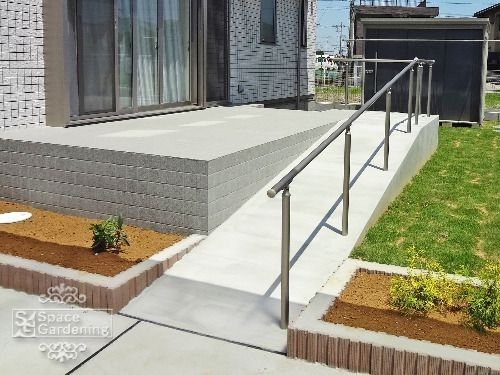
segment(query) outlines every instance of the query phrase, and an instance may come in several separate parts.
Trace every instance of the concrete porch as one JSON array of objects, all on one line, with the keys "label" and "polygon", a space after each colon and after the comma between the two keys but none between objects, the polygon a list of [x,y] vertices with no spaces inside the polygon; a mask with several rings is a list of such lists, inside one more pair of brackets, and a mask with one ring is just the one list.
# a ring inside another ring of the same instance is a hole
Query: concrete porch
[{"label": "concrete porch", "polygon": [[0,198],[29,203],[50,210],[90,217],[104,217],[121,214],[129,224],[163,231],[206,234],[221,224],[247,200],[308,147],[341,120],[347,118],[351,111],[310,112],[268,109],[244,106],[211,108],[203,111],[189,112],[68,128],[41,127],[0,132]]}]

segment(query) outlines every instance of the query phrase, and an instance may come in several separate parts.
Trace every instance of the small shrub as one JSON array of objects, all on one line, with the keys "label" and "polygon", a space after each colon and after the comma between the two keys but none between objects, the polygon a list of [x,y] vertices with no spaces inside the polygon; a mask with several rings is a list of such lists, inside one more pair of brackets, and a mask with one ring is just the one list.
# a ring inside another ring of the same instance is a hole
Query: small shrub
[{"label": "small shrub", "polygon": [[[453,282],[447,279],[441,266],[435,262],[431,262],[413,249],[410,259],[410,271],[408,277],[395,277],[391,279],[390,296],[390,304],[404,314],[426,314],[432,310],[437,309],[443,310],[455,306],[455,296],[458,295],[458,286]],[[422,269],[423,271],[416,271],[416,269]]]},{"label": "small shrub", "polygon": [[93,234],[93,239],[92,250],[96,253],[104,252],[111,249],[119,251],[122,245],[130,246],[127,237],[123,229],[123,220],[120,215],[117,217],[111,217],[100,223],[96,224],[92,224],[90,228]]},{"label": "small shrub", "polygon": [[476,329],[483,332],[486,328],[495,329],[500,325],[500,264],[488,264],[480,274],[481,286],[468,288],[467,305],[465,309],[469,324]]}]

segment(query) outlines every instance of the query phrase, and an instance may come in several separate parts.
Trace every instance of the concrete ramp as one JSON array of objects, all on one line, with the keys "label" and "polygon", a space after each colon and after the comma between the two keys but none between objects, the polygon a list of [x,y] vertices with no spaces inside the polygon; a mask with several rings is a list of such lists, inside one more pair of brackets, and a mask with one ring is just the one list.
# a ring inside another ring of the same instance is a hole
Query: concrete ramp
[{"label": "concrete ramp", "polygon": [[[122,313],[145,320],[230,341],[278,352],[286,352],[286,330],[279,330],[280,307],[279,298],[281,218],[281,198],[270,199],[265,195],[270,183],[247,202],[201,244],[123,309]],[[291,261],[290,282],[291,320],[295,317],[343,262],[368,229],[436,150],[438,141],[438,117],[421,117],[420,125],[414,126],[411,134],[406,133],[406,114],[391,115],[390,160],[389,171],[383,171],[384,112],[367,112],[352,126],[352,147],[350,233],[347,237],[340,236],[342,205],[343,152],[343,136],[336,141],[298,176],[291,185]],[[289,171],[288,167],[275,181]]]}]

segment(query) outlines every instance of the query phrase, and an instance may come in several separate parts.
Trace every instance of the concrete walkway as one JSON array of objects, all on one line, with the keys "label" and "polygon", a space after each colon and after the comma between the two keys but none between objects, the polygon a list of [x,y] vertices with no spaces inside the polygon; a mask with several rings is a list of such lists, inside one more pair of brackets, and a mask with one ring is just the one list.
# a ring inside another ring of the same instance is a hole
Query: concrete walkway
[{"label": "concrete walkway", "polygon": [[[266,197],[267,186],[251,199],[227,221],[217,229],[199,246],[122,310],[126,316],[199,333],[281,353],[286,352],[286,331],[279,329],[280,305],[279,301],[281,204],[280,197],[273,200]],[[406,114],[392,114],[392,122],[390,169],[386,173],[382,169],[384,122],[385,113],[371,112],[362,116],[352,127],[352,147],[350,233],[346,238],[340,235],[342,205],[343,137],[339,139],[297,177],[291,186],[292,202],[290,295],[292,320],[348,256],[363,234],[436,149],[438,117],[421,117],[420,123],[411,134],[406,134]]]},{"label": "concrete walkway", "polygon": [[230,343],[139,321],[116,315],[112,316],[107,313],[89,310],[85,314],[85,323],[100,326],[109,324],[112,318],[113,339],[99,339],[68,337],[62,341],[87,344],[87,350],[78,353],[78,357],[62,363],[48,358],[46,353],[40,351],[38,347],[41,343],[58,342],[62,339],[52,338],[13,338],[11,334],[13,329],[13,309],[69,309],[69,313],[74,307],[68,305],[51,303],[42,305],[37,296],[0,288],[0,374],[37,375],[41,374],[62,375],[67,373],[82,374],[125,374],[129,375],[158,374],[293,374],[343,375],[348,373],[318,364],[312,364],[297,360],[289,360],[285,356]]}]

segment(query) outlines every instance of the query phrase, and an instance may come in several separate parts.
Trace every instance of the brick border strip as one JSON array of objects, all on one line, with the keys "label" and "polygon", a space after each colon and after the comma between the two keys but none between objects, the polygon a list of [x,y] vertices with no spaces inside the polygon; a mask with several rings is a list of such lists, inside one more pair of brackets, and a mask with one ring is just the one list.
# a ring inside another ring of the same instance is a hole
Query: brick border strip
[{"label": "brick border strip", "polygon": [[31,260],[4,254],[0,254],[0,286],[6,288],[36,295],[42,295],[47,293],[48,288],[62,284],[78,288],[78,293],[86,296],[86,302],[77,305],[85,308],[104,309],[109,309],[111,313],[115,314],[125,306],[178,261],[200,243],[206,237],[201,235],[192,235],[158,253],[137,265],[130,268],[113,277],[109,277],[65,268]]},{"label": "brick border strip", "polygon": [[[289,326],[288,333],[288,357],[301,359],[311,362],[318,362],[333,367],[341,368],[357,372],[373,374],[394,375],[446,374],[451,375],[500,375],[500,356],[459,348],[390,335],[380,332],[375,332],[322,321],[322,317],[354,276],[360,271],[391,275],[404,275],[408,273],[408,268],[382,265],[348,259],[339,269],[318,294],[314,297],[298,319]],[[450,275],[451,278],[458,281],[465,278]]]}]

